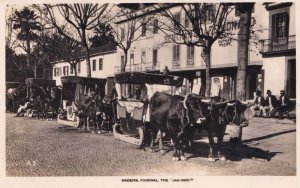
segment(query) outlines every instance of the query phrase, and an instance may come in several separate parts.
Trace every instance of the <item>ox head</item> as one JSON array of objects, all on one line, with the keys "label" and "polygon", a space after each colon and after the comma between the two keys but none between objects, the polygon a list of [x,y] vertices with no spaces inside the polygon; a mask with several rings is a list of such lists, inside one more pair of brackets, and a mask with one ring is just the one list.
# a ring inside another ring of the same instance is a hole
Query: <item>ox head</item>
[{"label": "ox head", "polygon": [[244,112],[246,111],[248,105],[246,102],[242,102],[238,100],[232,100],[227,103],[225,110],[225,115],[228,122],[231,123],[238,125],[243,127],[248,126],[248,120],[245,116]]},{"label": "ox head", "polygon": [[190,95],[186,95],[184,100],[183,103],[183,104],[186,110],[187,108],[190,123],[200,123],[204,121],[205,121],[206,118],[208,113],[207,104],[210,101],[205,100],[205,98],[198,95],[192,94],[188,94]]}]

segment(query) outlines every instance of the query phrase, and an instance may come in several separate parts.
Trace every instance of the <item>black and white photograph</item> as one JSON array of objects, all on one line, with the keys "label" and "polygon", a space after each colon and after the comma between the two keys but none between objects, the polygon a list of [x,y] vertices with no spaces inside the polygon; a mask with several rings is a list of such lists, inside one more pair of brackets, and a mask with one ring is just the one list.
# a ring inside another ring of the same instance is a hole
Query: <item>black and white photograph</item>
[{"label": "black and white photograph", "polygon": [[[297,139],[296,64],[297,2],[291,1],[214,2],[210,1],[182,2],[140,2],[64,1],[31,2],[3,1],[1,5],[5,16],[2,23],[3,47],[3,100],[3,148],[2,165],[4,178],[39,178],[76,178],[93,177],[101,187],[101,178],[108,178],[113,186],[116,182],[122,186],[141,186],[145,183],[151,186],[209,186],[208,180],[202,183],[202,178],[213,177],[212,187],[218,184],[236,186],[238,181],[246,177],[252,177],[250,183],[239,184],[246,188],[259,182],[253,178],[262,176],[271,179],[255,187],[271,187],[283,185],[293,188],[300,184],[297,178]],[[286,184],[281,183],[283,176],[290,179]],[[225,176],[223,183],[217,181],[219,176]],[[41,184],[30,183],[30,187],[40,187]]]}]

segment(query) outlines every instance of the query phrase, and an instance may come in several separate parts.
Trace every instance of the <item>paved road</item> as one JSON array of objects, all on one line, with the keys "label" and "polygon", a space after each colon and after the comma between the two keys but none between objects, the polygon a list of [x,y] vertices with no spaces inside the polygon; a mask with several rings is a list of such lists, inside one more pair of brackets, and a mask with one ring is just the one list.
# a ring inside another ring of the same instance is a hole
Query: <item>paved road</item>
[{"label": "paved road", "polygon": [[135,146],[114,139],[110,133],[100,135],[82,132],[73,128],[67,128],[60,125],[55,121],[43,121],[26,118],[16,118],[11,114],[6,114],[6,172],[7,176],[98,176],[165,175],[197,175],[296,175],[296,124],[288,120],[277,121],[273,119],[264,119],[256,118],[250,119],[250,125],[243,130],[243,137],[245,145],[235,150],[228,148],[228,154],[230,160],[211,163],[207,161],[208,148],[207,144],[202,142],[197,142],[197,151],[193,154],[188,154],[188,161],[172,162],[170,152],[163,156],[158,152],[154,152],[137,150]]}]

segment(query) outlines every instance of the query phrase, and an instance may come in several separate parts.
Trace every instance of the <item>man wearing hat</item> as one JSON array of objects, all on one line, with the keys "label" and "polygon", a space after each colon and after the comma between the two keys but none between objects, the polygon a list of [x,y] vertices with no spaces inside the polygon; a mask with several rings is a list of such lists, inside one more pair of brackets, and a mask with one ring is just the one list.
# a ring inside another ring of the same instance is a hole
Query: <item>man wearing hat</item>
[{"label": "man wearing hat", "polygon": [[285,91],[283,90],[280,91],[280,96],[278,102],[279,103],[276,109],[275,110],[274,116],[276,112],[278,112],[280,120],[281,119],[283,119],[283,112],[286,112],[290,107],[290,99],[289,97],[285,95]]},{"label": "man wearing hat", "polygon": [[[277,106],[277,100],[275,96],[274,96],[270,90],[267,90],[267,95],[265,105],[263,109],[263,117],[273,117],[275,114],[276,113],[275,109]],[[268,114],[267,116],[267,112],[268,110]]]},{"label": "man wearing hat", "polygon": [[251,113],[252,111],[253,116],[257,116],[256,115],[255,111],[258,110],[259,110],[259,112],[258,116],[262,116],[260,115],[262,114],[265,103],[265,100],[263,96],[262,97],[262,92],[259,90],[257,90],[256,93],[255,102],[254,100],[254,105],[250,107]]}]

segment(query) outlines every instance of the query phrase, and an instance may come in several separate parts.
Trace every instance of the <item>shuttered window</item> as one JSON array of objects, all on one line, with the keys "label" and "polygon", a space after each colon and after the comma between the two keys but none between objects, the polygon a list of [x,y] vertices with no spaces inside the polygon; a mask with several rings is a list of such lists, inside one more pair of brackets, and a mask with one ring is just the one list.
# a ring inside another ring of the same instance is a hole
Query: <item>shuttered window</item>
[{"label": "shuttered window", "polygon": [[273,41],[277,41],[278,39],[279,38],[288,37],[289,20],[289,16],[287,12],[282,13],[276,14],[272,16],[272,37]]},{"label": "shuttered window", "polygon": [[180,45],[174,45],[173,48],[173,60],[177,61],[178,59],[179,61],[180,55]]}]

